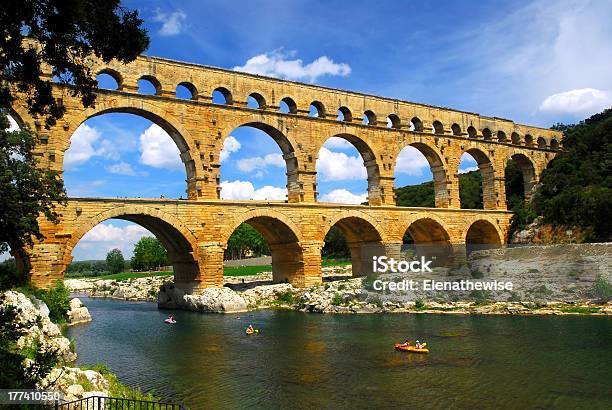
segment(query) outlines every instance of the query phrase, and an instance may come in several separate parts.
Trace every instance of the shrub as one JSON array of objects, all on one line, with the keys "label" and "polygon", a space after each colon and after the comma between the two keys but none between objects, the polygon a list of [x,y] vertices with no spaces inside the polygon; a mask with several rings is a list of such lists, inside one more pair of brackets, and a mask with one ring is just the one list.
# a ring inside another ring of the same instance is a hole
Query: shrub
[{"label": "shrub", "polygon": [[594,293],[601,301],[605,303],[612,300],[612,285],[608,282],[601,276],[599,276],[594,286]]},{"label": "shrub", "polygon": [[58,281],[55,287],[46,290],[35,288],[29,288],[30,293],[31,293],[46,304],[49,309],[49,316],[52,321],[58,323],[64,323],[66,319],[67,313],[70,308],[70,294],[68,289],[67,289],[62,281]]},{"label": "shrub", "polygon": [[281,303],[291,304],[294,300],[294,296],[292,292],[293,291],[288,290],[288,291],[278,293],[276,296],[277,301]]},{"label": "shrub", "polygon": [[484,278],[484,273],[481,272],[481,271],[475,270],[470,271],[472,278],[476,279],[480,279]]},{"label": "shrub", "polygon": [[333,298],[332,299],[331,304],[335,306],[338,306],[342,304],[342,298],[340,294],[339,293],[335,293]]},{"label": "shrub", "polygon": [[375,296],[367,300],[371,304],[373,304],[378,307],[381,308],[383,307],[383,303],[380,297],[379,296]]},{"label": "shrub", "polygon": [[417,299],[415,302],[415,308],[419,310],[424,309],[427,307],[422,299]]},{"label": "shrub", "polygon": [[484,304],[488,303],[490,294],[488,291],[484,290],[472,290],[474,291],[470,292],[469,296],[474,299],[477,305]]}]

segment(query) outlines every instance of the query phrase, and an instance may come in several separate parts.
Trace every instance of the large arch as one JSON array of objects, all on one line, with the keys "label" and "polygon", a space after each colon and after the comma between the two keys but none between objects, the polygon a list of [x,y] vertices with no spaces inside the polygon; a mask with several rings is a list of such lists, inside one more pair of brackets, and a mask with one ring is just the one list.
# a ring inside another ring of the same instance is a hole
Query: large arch
[{"label": "large arch", "polygon": [[281,213],[263,209],[243,213],[234,219],[221,234],[221,242],[226,246],[231,235],[240,224],[245,223],[250,225],[262,234],[267,242],[271,252],[273,277],[273,282],[287,282],[298,285],[305,282],[304,261],[301,243],[302,234],[294,223]]},{"label": "large arch", "polygon": [[[340,133],[338,134],[332,135],[323,140],[317,151],[317,158],[319,152],[327,140],[332,137],[341,138],[347,141],[355,147],[359,153],[363,161],[367,174],[368,196],[368,205],[378,205],[382,204],[382,191],[380,181],[381,177],[376,155],[371,147],[373,146],[367,140],[352,134]],[[316,159],[315,161],[315,168],[316,166]]]},{"label": "large arch", "polygon": [[432,266],[443,266],[448,267],[452,261],[453,252],[448,231],[444,226],[443,222],[433,217],[424,217],[411,221],[409,225],[404,229],[402,251],[410,250],[414,252],[415,258],[425,257],[427,259],[432,261]]},{"label": "large arch", "polygon": [[381,256],[386,254],[384,243],[383,231],[376,221],[365,215],[353,212],[341,214],[329,222],[328,228],[323,233],[322,242],[332,226],[336,226],[341,231],[345,238],[351,254],[352,270],[353,276],[364,276],[373,273],[373,269],[372,260],[373,256]]},{"label": "large arch", "polygon": [[473,147],[465,150],[465,152],[473,157],[476,162],[482,178],[482,197],[483,209],[497,209],[497,196],[495,188],[495,171],[492,163],[488,155],[478,148]]},{"label": "large arch", "polygon": [[447,170],[445,163],[442,159],[442,155],[437,148],[435,148],[423,142],[412,142],[406,146],[402,146],[396,157],[396,162],[394,165],[394,172],[397,165],[397,161],[402,150],[408,146],[411,146],[417,149],[426,159],[429,164],[432,175],[434,188],[434,199],[436,208],[446,208],[450,206],[450,200],[448,186]]},{"label": "large arch", "polygon": [[[123,113],[136,115],[146,119],[154,123],[163,129],[171,138],[175,143],[180,152],[180,157],[185,166],[187,178],[187,190],[189,199],[195,199],[201,195],[196,186],[198,170],[202,170],[202,165],[200,157],[194,154],[197,150],[191,146],[191,141],[189,132],[181,125],[179,121],[166,111],[161,109],[145,100],[127,99],[122,99],[119,103],[113,99],[109,101],[104,98],[101,92],[95,106],[84,110],[77,118],[77,123],[71,135],[71,137],[79,126],[89,119],[110,113]],[[70,145],[70,138],[60,141],[60,149],[64,155]]]},{"label": "large arch", "polygon": [[[508,159],[512,160],[516,163],[522,174],[523,178],[523,185],[524,197],[526,201],[530,201],[533,191],[533,189],[536,183],[536,175],[535,166],[532,160],[524,154],[520,153],[516,153],[511,155]],[[506,165],[507,167],[507,160]]]},{"label": "large arch", "polygon": [[480,219],[471,223],[466,232],[465,242],[467,255],[474,251],[501,247],[502,241],[501,234],[493,223],[484,219]]},{"label": "large arch", "polygon": [[197,240],[188,228],[184,226],[178,218],[155,209],[143,206],[123,206],[104,211],[86,220],[75,229],[67,243],[64,252],[63,261],[65,268],[71,262],[73,249],[83,236],[97,225],[109,219],[120,219],[136,223],[153,233],[166,249],[173,266],[176,283],[184,283],[193,282],[199,275],[200,267],[195,255],[197,250]]}]

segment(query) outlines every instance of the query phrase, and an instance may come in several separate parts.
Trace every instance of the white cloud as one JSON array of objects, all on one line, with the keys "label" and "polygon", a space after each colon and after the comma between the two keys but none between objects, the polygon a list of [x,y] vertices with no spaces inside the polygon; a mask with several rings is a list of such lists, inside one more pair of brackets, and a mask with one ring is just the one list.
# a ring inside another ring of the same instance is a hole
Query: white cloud
[{"label": "white cloud", "polygon": [[15,120],[12,116],[8,115],[7,114],[7,118],[9,122],[9,126],[7,129],[7,131],[16,131],[20,129],[20,128]]},{"label": "white cloud", "polygon": [[469,166],[467,167],[460,167],[458,171],[460,173],[458,174],[463,174],[474,171],[478,171],[480,167],[476,166]]},{"label": "white cloud", "polygon": [[248,181],[243,181],[237,180],[235,181],[223,181],[221,184],[221,199],[237,199],[244,200],[248,199],[261,200],[284,200],[287,196],[287,189],[268,185],[258,189],[255,189],[252,183]]},{"label": "white cloud", "polygon": [[113,164],[108,167],[107,166],[107,171],[114,174],[133,176],[140,175],[140,173],[133,169],[132,165],[128,163],[124,162],[118,162],[120,163]]},{"label": "white cloud", "polygon": [[354,147],[350,142],[343,138],[337,137],[330,137],[324,144],[323,146],[329,149],[345,149],[354,148]]},{"label": "white cloud", "polygon": [[358,194],[354,194],[349,191],[345,189],[335,189],[326,194],[322,195],[319,199],[320,202],[346,203],[349,204],[360,204],[367,201],[367,193]]},{"label": "white cloud", "polygon": [[286,163],[281,154],[277,153],[266,154],[264,157],[254,157],[244,158],[237,161],[236,162],[238,169],[243,172],[250,172],[257,169],[264,169],[270,166],[282,168],[286,167]]},{"label": "white cloud", "polygon": [[124,226],[118,226],[109,222],[105,222],[97,225],[84,235],[72,252],[75,260],[94,259],[104,259],[108,251],[115,248],[120,249],[126,259],[131,257],[135,243],[141,238],[145,236],[153,236],[151,233],[140,225],[132,224]]},{"label": "white cloud", "polygon": [[241,147],[240,142],[230,135],[225,139],[224,144],[222,150],[220,154],[220,162],[223,162],[229,158],[230,154],[238,151]]},{"label": "white cloud", "polygon": [[367,178],[367,172],[362,159],[360,155],[354,156],[350,156],[345,153],[339,152],[334,152],[323,146],[320,150],[316,165],[316,171],[321,177],[323,181],[357,180]]},{"label": "white cloud", "polygon": [[73,134],[70,140],[70,148],[65,152],[64,159],[64,168],[68,170],[87,161],[94,156],[103,154],[103,150],[94,148],[94,144],[101,138],[100,132],[96,129],[85,124],[81,124]]},{"label": "white cloud", "polygon": [[564,114],[580,114],[578,115],[594,114],[612,106],[612,97],[609,92],[604,91],[592,88],[583,88],[581,89],[575,89],[551,95],[543,100],[539,108],[542,111]]},{"label": "white cloud", "polygon": [[233,70],[292,80],[299,80],[313,82],[322,76],[327,75],[348,76],[351,71],[350,65],[343,63],[336,63],[331,59],[326,56],[319,57],[310,63],[306,64],[300,59],[289,59],[295,55],[295,52],[285,52],[282,48],[268,53],[258,55],[248,59],[244,66],[235,66]]},{"label": "white cloud", "polygon": [[401,173],[413,176],[420,176],[423,174],[423,170],[429,169],[430,165],[424,155],[417,149],[411,146],[406,146],[400,153],[397,159],[395,173]]},{"label": "white cloud", "polygon": [[182,31],[184,23],[186,18],[186,14],[183,11],[179,10],[170,13],[166,12],[162,12],[161,10],[157,9],[152,21],[163,23],[158,33],[162,36],[173,36],[178,34]]},{"label": "white cloud", "polygon": [[162,128],[155,124],[153,124],[139,136],[141,152],[140,163],[157,168],[162,168],[170,170],[180,170],[185,168],[180,158],[180,152],[173,140]]}]

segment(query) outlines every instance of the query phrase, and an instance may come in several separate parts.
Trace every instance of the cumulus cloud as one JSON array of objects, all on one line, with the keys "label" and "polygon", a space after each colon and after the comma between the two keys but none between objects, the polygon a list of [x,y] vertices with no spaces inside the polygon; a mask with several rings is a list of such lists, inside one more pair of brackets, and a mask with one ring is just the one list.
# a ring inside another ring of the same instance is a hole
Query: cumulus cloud
[{"label": "cumulus cloud", "polygon": [[354,156],[350,156],[342,152],[334,152],[323,146],[320,150],[316,165],[316,171],[321,177],[323,181],[357,180],[367,178],[367,172],[362,159],[360,155]]},{"label": "cumulus cloud", "polygon": [[478,171],[480,167],[476,166],[467,166],[465,167],[460,167],[458,171],[460,173],[458,174],[463,174],[474,171]]},{"label": "cumulus cloud", "polygon": [[108,167],[107,166],[107,171],[114,174],[133,176],[140,175],[140,173],[133,169],[132,165],[128,163],[124,162],[118,162],[120,163],[113,164]]},{"label": "cumulus cloud", "polygon": [[234,181],[223,181],[221,184],[221,199],[233,199],[246,200],[250,199],[257,200],[284,200],[287,196],[287,192],[286,188],[276,187],[268,185],[258,189],[255,189],[252,183],[248,181],[243,181],[238,180]]},{"label": "cumulus cloud", "polygon": [[331,149],[345,149],[354,148],[354,146],[348,141],[343,138],[335,137],[331,137],[325,142],[324,147]]},{"label": "cumulus cloud", "polygon": [[423,170],[429,169],[429,163],[423,154],[417,149],[411,146],[406,146],[400,153],[397,160],[395,171],[397,173],[401,173],[413,176],[420,176],[423,174]]},{"label": "cumulus cloud", "polygon": [[319,77],[327,75],[346,76],[350,74],[351,70],[350,65],[343,63],[335,63],[333,60],[326,56],[319,57],[310,63],[306,64],[300,59],[290,59],[295,56],[295,52],[285,52],[282,48],[268,53],[260,54],[251,58],[242,66],[236,66],[233,70],[292,80],[299,80],[312,82],[316,81]]},{"label": "cumulus cloud", "polygon": [[184,166],[180,158],[180,152],[172,139],[162,128],[155,124],[153,124],[139,136],[141,153],[140,162],[145,165],[174,171],[184,169]]},{"label": "cumulus cloud", "polygon": [[96,129],[85,124],[81,124],[77,129],[71,138],[69,149],[65,152],[64,159],[64,167],[68,170],[76,166],[86,162],[91,158],[97,155],[101,155],[103,153],[103,149],[99,148],[94,148],[94,144],[101,139],[101,133]]},{"label": "cumulus cloud", "polygon": [[284,168],[286,165],[285,161],[280,153],[272,153],[266,155],[263,157],[254,157],[244,158],[237,161],[236,162],[238,169],[243,172],[251,172],[255,170],[262,170],[270,166],[275,167]]},{"label": "cumulus cloud", "polygon": [[335,189],[326,194],[322,195],[319,199],[319,201],[324,202],[342,203],[351,204],[360,204],[367,201],[367,193],[358,194],[354,194],[349,191],[345,189]]},{"label": "cumulus cloud", "polygon": [[542,111],[563,114],[573,114],[577,115],[594,114],[612,106],[612,93],[592,88],[583,88],[581,89],[575,89],[551,95],[543,100],[539,108]]},{"label": "cumulus cloud", "polygon": [[163,12],[159,9],[157,9],[153,21],[157,22],[162,23],[161,27],[158,32],[162,36],[173,36],[178,34],[182,31],[186,17],[186,15],[183,11],[179,10],[172,12]]},{"label": "cumulus cloud", "polygon": [[120,249],[125,257],[129,258],[132,254],[135,243],[141,238],[145,236],[153,236],[150,232],[141,226],[135,224],[123,226],[119,226],[109,222],[105,222],[97,225],[84,235],[73,251],[74,260],[93,259],[103,259],[110,250],[116,248]]},{"label": "cumulus cloud", "polygon": [[467,173],[473,171],[479,170],[479,168],[477,162],[470,154],[466,153],[464,153],[461,157],[458,171],[460,174]]},{"label": "cumulus cloud", "polygon": [[223,162],[229,158],[230,154],[238,151],[241,147],[240,142],[230,135],[225,139],[224,144],[222,150],[220,154],[220,162]]}]

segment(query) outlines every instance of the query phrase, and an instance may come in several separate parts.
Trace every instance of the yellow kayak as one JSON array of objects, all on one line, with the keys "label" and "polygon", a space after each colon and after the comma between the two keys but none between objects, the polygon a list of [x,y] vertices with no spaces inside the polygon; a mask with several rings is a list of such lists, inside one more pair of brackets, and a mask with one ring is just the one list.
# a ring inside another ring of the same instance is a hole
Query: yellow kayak
[{"label": "yellow kayak", "polygon": [[398,350],[411,352],[416,353],[420,353],[425,354],[429,353],[429,349],[425,348],[420,348],[420,349],[414,346],[406,345],[398,343],[395,344],[395,349]]}]

